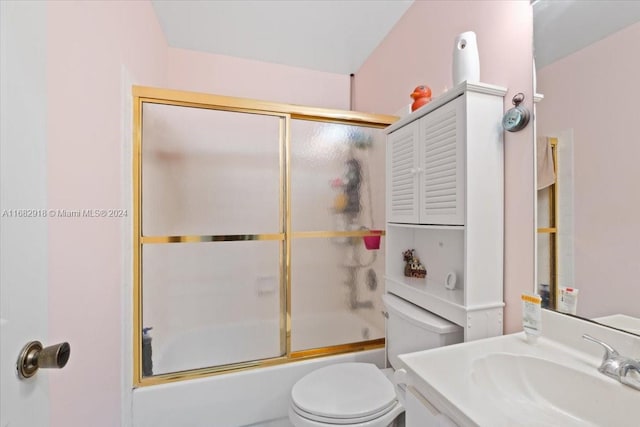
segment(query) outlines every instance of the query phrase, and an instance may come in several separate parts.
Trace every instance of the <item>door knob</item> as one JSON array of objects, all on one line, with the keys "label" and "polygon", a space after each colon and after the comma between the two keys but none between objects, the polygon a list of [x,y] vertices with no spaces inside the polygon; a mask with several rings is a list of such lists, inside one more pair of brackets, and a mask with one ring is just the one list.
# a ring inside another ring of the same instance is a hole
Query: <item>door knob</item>
[{"label": "door knob", "polygon": [[67,363],[70,356],[70,347],[69,343],[65,342],[43,348],[39,341],[31,341],[24,346],[20,353],[17,363],[17,370],[19,378],[24,379],[32,377],[37,372],[39,368],[51,368],[62,369]]}]

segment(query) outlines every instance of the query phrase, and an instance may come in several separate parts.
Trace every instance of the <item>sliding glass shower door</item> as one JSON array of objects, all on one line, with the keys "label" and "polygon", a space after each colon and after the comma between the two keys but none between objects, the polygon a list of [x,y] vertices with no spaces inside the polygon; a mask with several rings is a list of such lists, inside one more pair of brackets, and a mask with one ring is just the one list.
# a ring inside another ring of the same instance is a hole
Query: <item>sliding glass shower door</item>
[{"label": "sliding glass shower door", "polygon": [[382,246],[377,250],[366,250],[361,232],[384,228],[384,135],[377,129],[351,125],[303,120],[292,120],[290,146],[292,247],[291,251],[292,309],[291,348],[295,352],[384,338],[384,325],[380,304],[383,285],[384,259]]},{"label": "sliding glass shower door", "polygon": [[392,117],[305,107],[150,88],[134,88],[134,218],[133,222],[134,318],[134,385],[141,386],[276,364],[304,358],[381,347],[384,343],[384,326],[380,296],[383,289],[384,245],[375,250],[365,247],[363,237],[380,238],[384,222],[384,138],[381,129],[393,121]]},{"label": "sliding glass shower door", "polygon": [[284,123],[283,117],[151,103],[144,103],[142,113],[142,244],[143,326],[152,342],[152,369],[147,371],[154,375],[279,357],[285,354],[282,311],[283,227],[280,136]]}]

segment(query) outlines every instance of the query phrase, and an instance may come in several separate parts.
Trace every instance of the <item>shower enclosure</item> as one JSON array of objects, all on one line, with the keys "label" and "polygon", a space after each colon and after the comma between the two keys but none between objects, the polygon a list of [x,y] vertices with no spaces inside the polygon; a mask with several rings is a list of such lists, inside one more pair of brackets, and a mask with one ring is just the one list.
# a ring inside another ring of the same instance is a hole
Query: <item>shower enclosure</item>
[{"label": "shower enclosure", "polygon": [[362,241],[384,225],[384,137],[381,130],[393,121],[393,117],[314,108],[151,88],[135,87],[134,98],[134,383],[139,386],[289,362],[306,358],[379,347],[384,344],[384,323],[381,314],[384,250],[368,250]]}]

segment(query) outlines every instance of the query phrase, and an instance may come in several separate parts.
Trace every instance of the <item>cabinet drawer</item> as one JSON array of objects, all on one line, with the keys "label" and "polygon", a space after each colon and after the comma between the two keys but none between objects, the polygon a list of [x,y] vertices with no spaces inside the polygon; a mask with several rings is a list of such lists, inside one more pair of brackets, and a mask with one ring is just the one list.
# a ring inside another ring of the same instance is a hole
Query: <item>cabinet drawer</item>
[{"label": "cabinet drawer", "polygon": [[457,425],[448,417],[442,413],[428,401],[416,390],[412,387],[408,387],[405,404],[406,410],[405,417],[406,423],[406,427],[457,427]]}]

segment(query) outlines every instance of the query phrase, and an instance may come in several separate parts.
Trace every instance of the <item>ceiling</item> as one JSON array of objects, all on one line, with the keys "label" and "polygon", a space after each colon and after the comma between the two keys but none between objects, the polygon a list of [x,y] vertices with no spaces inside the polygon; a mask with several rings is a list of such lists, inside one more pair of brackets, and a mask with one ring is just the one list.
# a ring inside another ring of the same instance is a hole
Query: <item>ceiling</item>
[{"label": "ceiling", "polygon": [[[169,45],[173,47],[225,55],[342,74],[355,73],[412,4],[414,0],[151,0]],[[534,43],[537,68],[541,68],[615,32],[640,20],[640,0],[533,0],[534,30]]]},{"label": "ceiling", "polygon": [[640,1],[618,0],[539,0],[533,2],[535,59],[537,68],[539,69],[612,34],[627,26],[640,21]]},{"label": "ceiling", "polygon": [[219,54],[342,74],[355,73],[371,53],[380,43],[413,2],[413,0],[231,0],[211,0],[203,1],[153,0],[152,3],[169,45],[173,47]]}]

